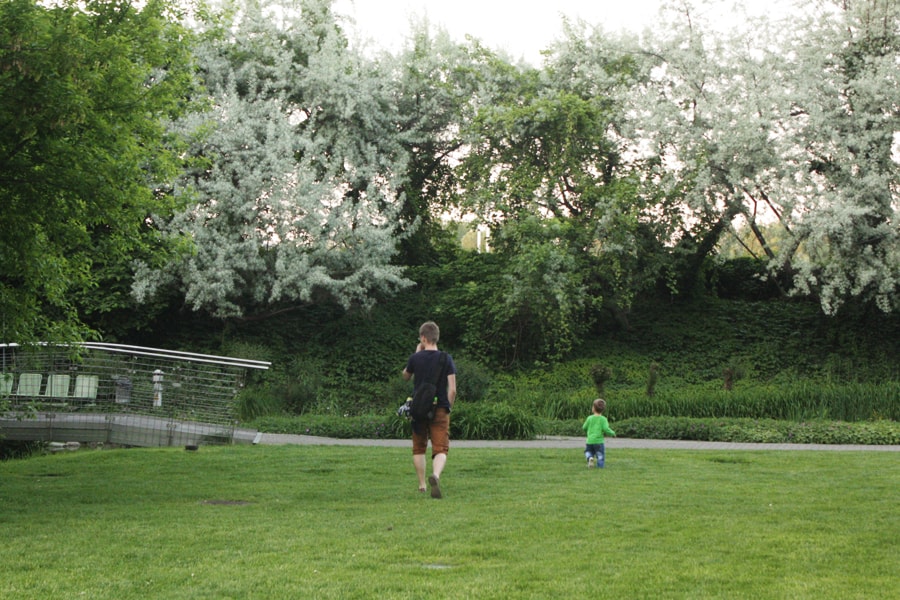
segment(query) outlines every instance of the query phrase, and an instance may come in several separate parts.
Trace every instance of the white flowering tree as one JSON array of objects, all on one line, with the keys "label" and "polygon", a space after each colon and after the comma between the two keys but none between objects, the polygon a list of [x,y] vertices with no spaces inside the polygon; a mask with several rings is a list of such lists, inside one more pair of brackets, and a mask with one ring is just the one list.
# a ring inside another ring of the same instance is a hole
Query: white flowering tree
[{"label": "white flowering tree", "polygon": [[[655,158],[646,180],[648,193],[661,199],[655,212],[679,223],[668,242],[685,256],[682,287],[688,286],[723,235],[738,224],[746,224],[757,239],[759,250],[787,291],[815,296],[827,313],[834,313],[849,297],[873,301],[885,312],[899,308],[900,263],[898,222],[898,157],[891,153],[900,129],[899,6],[888,0],[825,2],[810,16],[778,23],[748,17],[738,29],[716,33],[704,19],[710,4],[678,3],[675,18],[645,35],[640,53],[648,62],[649,83],[636,87],[632,98],[638,148]],[[765,234],[778,224],[777,245]]]},{"label": "white flowering tree", "polygon": [[409,284],[392,260],[403,224],[399,216],[407,157],[396,135],[396,110],[384,81],[361,57],[350,52],[327,1],[312,0],[294,5],[248,1],[230,5],[205,32],[196,58],[210,96],[210,110],[177,124],[195,135],[191,158],[194,168],[183,181],[182,193],[190,196],[189,209],[158,225],[166,235],[184,238],[188,251],[170,265],[140,264],[135,293],[145,299],[164,286],[177,286],[193,310],[203,310],[220,317],[259,317],[324,297],[346,306],[372,303],[375,293],[392,291]]},{"label": "white flowering tree", "polygon": [[791,268],[795,290],[816,295],[827,313],[834,313],[846,299],[857,297],[872,301],[884,312],[900,309],[900,127],[900,6],[892,0],[856,0],[825,3],[823,12],[809,19],[784,51],[792,51],[798,75],[791,111],[795,123],[792,139],[797,167],[786,191],[797,200],[784,203],[792,235],[775,262]]}]

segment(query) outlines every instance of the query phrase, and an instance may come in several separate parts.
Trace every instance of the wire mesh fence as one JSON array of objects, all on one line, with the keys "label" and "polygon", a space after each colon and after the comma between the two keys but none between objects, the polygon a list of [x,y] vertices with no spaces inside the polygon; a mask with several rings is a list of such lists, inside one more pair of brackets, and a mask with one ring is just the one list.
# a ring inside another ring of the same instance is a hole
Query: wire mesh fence
[{"label": "wire mesh fence", "polygon": [[56,441],[102,442],[134,446],[165,446],[233,443],[236,424],[235,397],[242,386],[248,369],[268,369],[268,362],[115,344],[83,343],[79,344],[0,345],[0,397],[8,409],[0,424],[0,434],[8,438]]}]

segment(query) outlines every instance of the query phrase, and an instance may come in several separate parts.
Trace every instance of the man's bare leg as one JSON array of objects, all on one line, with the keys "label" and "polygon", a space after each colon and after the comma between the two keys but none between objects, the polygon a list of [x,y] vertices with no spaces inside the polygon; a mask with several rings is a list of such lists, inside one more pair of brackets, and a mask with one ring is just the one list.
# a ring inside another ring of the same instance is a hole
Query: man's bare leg
[{"label": "man's bare leg", "polygon": [[440,476],[446,463],[447,455],[444,453],[434,455],[432,462],[432,476],[428,479],[431,487],[431,497],[438,499],[442,498],[442,494],[439,483]]},{"label": "man's bare leg", "polygon": [[413,460],[418,480],[418,489],[423,492],[426,488],[426,458],[425,454],[413,454]]}]

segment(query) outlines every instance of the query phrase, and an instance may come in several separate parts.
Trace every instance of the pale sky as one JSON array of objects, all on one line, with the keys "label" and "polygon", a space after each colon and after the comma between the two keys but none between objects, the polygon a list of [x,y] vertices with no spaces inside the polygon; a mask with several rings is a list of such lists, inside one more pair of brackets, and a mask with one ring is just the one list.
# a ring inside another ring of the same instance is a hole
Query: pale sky
[{"label": "pale sky", "polygon": [[[536,65],[540,64],[540,50],[545,49],[561,32],[562,14],[574,21],[579,17],[592,25],[601,25],[607,32],[628,29],[637,33],[654,21],[663,0],[552,0],[548,2],[529,2],[525,0],[336,0],[334,11],[356,19],[357,33],[362,38],[371,38],[376,45],[391,51],[399,50],[410,29],[410,18],[426,16],[432,25],[442,25],[455,40],[463,41],[466,33],[480,39],[488,48],[505,50],[515,59],[522,58]],[[744,0],[747,10],[755,14],[772,11],[785,12],[791,0]],[[734,0],[719,0],[724,14],[731,16]]]}]

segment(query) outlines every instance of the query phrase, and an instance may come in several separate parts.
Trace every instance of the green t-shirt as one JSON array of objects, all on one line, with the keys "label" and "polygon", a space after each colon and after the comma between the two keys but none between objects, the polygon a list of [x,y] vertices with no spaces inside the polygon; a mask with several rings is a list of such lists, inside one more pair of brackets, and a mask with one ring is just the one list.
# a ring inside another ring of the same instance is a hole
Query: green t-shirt
[{"label": "green t-shirt", "polygon": [[608,420],[604,415],[600,415],[592,414],[584,421],[583,428],[587,435],[586,444],[601,444],[605,443],[605,435],[616,436],[615,432],[610,428]]}]

